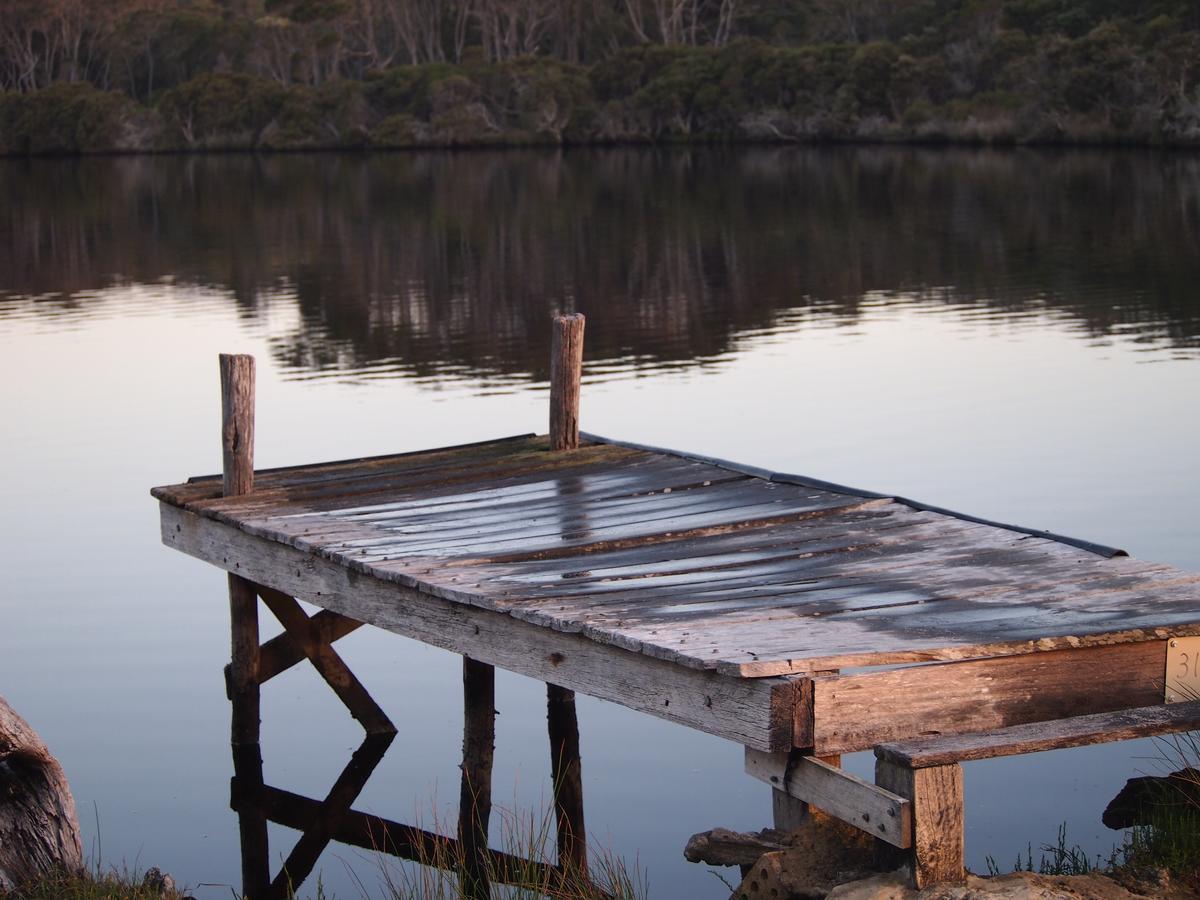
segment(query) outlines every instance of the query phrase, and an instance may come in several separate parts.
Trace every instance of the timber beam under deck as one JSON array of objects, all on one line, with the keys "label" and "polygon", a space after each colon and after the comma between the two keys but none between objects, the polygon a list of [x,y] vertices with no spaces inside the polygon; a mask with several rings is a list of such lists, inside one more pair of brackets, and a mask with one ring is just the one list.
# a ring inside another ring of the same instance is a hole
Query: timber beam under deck
[{"label": "timber beam under deck", "polygon": [[397,584],[379,580],[317,555],[247,533],[235,527],[164,503],[160,508],[163,543],[251,581],[328,610],[501,668],[644,712],[760,750],[781,751],[794,747],[794,721],[801,678],[740,678],[682,666],[569,633],[522,621],[500,612],[464,605]]}]

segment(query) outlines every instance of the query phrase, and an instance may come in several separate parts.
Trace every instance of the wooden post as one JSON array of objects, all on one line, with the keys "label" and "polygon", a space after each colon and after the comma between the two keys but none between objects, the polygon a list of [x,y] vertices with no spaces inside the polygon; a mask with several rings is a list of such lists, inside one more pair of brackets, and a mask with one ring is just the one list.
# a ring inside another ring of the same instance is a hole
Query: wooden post
[{"label": "wooden post", "polygon": [[964,860],[963,775],[961,766],[956,763],[915,769],[883,759],[877,759],[875,780],[878,786],[910,800],[912,807],[912,822],[913,832],[911,850],[913,881],[917,889],[942,882],[961,882],[965,879]]},{"label": "wooden post", "polygon": [[221,379],[222,409],[223,492],[226,497],[250,493],[253,489],[253,456],[255,401],[255,359],[248,355],[221,354],[219,358]]},{"label": "wooden post", "polygon": [[550,418],[550,445],[552,450],[557,451],[576,449],[579,445],[579,403],[585,318],[581,313],[553,317],[552,340]]},{"label": "wooden post", "polygon": [[574,692],[548,683],[548,729],[550,742],[553,791],[557,831],[558,861],[560,867],[573,878],[585,880],[588,875],[586,833],[584,815],[579,737]]},{"label": "wooden post", "polygon": [[[256,585],[236,575],[228,574],[231,621],[231,659],[228,678],[228,689],[232,707],[231,734],[236,780],[261,788],[262,776],[260,741],[260,688],[258,674],[260,652]],[[222,410],[223,495],[238,496],[252,491],[254,479],[253,456],[255,400],[255,362],[253,356],[221,354],[219,358]],[[266,897],[270,887],[267,825],[265,817],[259,810],[247,809],[238,814],[242,854],[242,894],[251,900]]]},{"label": "wooden post", "polygon": [[494,667],[463,656],[464,713],[464,732],[458,832],[463,866],[461,875],[463,895],[472,900],[486,900],[490,895],[488,834],[491,808],[491,781],[495,734]]},{"label": "wooden post", "polygon": [[[586,832],[584,819],[579,738],[574,692],[552,684],[547,684],[548,726],[558,846],[559,866],[573,875],[587,878]],[[579,445],[579,410],[585,317],[581,314],[555,316],[553,322],[551,356],[550,447],[552,451],[575,450]]]},{"label": "wooden post", "polygon": [[[231,660],[229,687],[233,708],[231,741],[235,745],[260,743],[260,720],[258,670],[259,642],[256,588],[253,584],[231,573],[228,577],[231,615]],[[255,369],[254,357],[243,355],[221,354],[219,358],[221,379],[222,421],[223,492],[226,497],[240,495],[253,491],[253,464]]]}]

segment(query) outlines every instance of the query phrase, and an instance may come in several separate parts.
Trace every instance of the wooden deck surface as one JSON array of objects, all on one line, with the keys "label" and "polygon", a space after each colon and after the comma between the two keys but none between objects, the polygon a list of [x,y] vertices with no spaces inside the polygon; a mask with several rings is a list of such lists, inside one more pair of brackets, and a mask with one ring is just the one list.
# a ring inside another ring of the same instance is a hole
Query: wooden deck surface
[{"label": "wooden deck surface", "polygon": [[258,472],[253,494],[223,499],[219,475],[152,491],[163,503],[422,593],[678,664],[744,679],[905,662],[950,660],[1200,634],[1200,576],[1065,541],[980,522],[890,498],[670,453],[588,439],[577,451],[550,453],[544,437],[524,436],[463,447]]}]

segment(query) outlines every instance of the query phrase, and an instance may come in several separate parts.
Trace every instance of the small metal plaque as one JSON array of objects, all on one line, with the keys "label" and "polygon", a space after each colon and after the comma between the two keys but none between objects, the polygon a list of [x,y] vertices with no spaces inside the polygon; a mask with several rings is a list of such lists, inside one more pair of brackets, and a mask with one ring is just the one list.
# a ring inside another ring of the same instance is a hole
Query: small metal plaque
[{"label": "small metal plaque", "polygon": [[1167,642],[1165,673],[1165,702],[1170,703],[1200,699],[1200,636],[1171,638]]}]

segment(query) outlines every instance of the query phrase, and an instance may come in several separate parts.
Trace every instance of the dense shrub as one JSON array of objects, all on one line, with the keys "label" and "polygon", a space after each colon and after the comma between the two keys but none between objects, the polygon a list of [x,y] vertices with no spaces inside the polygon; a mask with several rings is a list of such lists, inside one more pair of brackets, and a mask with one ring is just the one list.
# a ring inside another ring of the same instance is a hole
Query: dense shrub
[{"label": "dense shrub", "polygon": [[264,131],[280,112],[288,97],[288,91],[276,82],[239,73],[212,73],[199,76],[164,93],[157,105],[167,127],[169,140],[180,140],[187,148],[252,148],[257,146]]},{"label": "dense shrub", "polygon": [[101,91],[85,83],[58,83],[42,90],[25,94],[6,92],[0,95],[0,148],[7,153],[30,154],[70,154],[84,152],[104,152],[122,148],[124,132],[140,118],[137,106],[124,95]]}]

